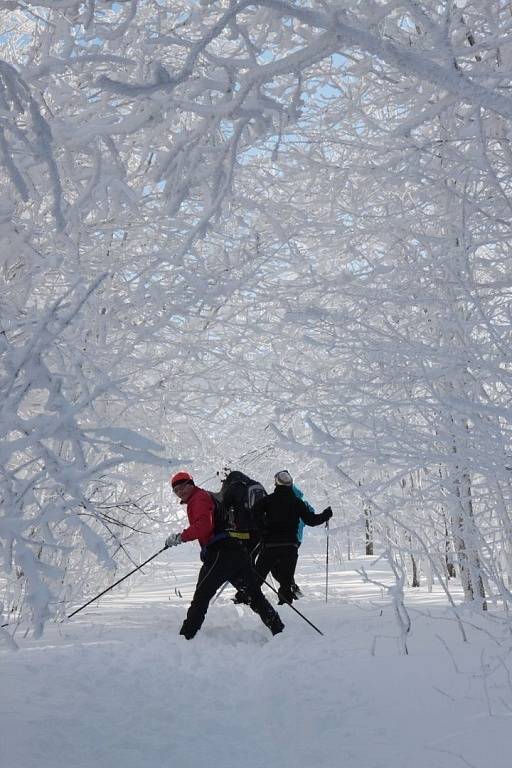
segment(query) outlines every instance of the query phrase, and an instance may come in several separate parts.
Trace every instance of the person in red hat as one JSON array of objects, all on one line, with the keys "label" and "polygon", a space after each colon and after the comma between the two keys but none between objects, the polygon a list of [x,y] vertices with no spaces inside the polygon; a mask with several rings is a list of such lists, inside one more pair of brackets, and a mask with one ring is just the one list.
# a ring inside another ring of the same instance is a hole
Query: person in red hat
[{"label": "person in red hat", "polygon": [[184,542],[197,540],[201,546],[201,557],[203,564],[200,570],[193,598],[180,631],[185,638],[192,639],[203,624],[210,601],[221,586],[227,581],[237,588],[242,586],[249,597],[249,604],[274,635],[282,631],[284,626],[278,614],[264,596],[250,562],[247,552],[238,539],[230,537],[227,531],[215,534],[215,503],[212,496],[205,490],[195,485],[193,478],[188,472],[180,471],[171,477],[170,481],[174,492],[186,507],[189,526],[180,533],[169,534],[165,542],[166,547],[176,546]]}]

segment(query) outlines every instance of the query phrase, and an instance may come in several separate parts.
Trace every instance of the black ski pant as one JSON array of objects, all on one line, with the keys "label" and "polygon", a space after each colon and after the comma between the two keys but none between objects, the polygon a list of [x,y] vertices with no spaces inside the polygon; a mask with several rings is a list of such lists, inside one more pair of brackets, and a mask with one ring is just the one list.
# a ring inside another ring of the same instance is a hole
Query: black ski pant
[{"label": "black ski pant", "polygon": [[300,593],[300,589],[295,580],[295,573],[298,557],[298,551],[300,547],[302,542],[298,542],[297,547],[297,559],[296,559],[294,568],[292,576],[293,583],[293,587],[292,588],[294,593],[294,595],[298,589]]},{"label": "black ski pant", "polygon": [[[257,556],[259,552],[260,544],[260,536],[259,532],[253,531],[249,531],[249,539],[240,539],[240,542],[247,552],[249,556],[251,566],[254,568]],[[238,588],[235,597],[235,602],[249,604],[249,599],[245,588],[242,586]]]},{"label": "black ski pant", "polygon": [[256,571],[260,580],[260,585],[264,581],[270,572],[279,584],[278,594],[280,599],[290,603],[294,600],[294,577],[298,556],[298,546],[287,544],[282,545],[274,544],[263,544],[259,555],[256,562]]},{"label": "black ski pant", "polygon": [[255,531],[249,531],[249,539],[245,540],[242,540],[245,548],[249,555],[252,567],[254,565],[260,548],[260,544],[261,538],[259,532]]},{"label": "black ski pant", "polygon": [[180,632],[188,639],[193,638],[202,625],[210,602],[219,588],[228,580],[236,588],[243,588],[249,596],[249,604],[253,611],[258,614],[265,625],[275,634],[281,631],[284,627],[278,614],[266,599],[261,591],[258,580],[251,566],[250,560],[246,550],[238,541],[228,540],[208,550],[204,556],[193,598]]}]

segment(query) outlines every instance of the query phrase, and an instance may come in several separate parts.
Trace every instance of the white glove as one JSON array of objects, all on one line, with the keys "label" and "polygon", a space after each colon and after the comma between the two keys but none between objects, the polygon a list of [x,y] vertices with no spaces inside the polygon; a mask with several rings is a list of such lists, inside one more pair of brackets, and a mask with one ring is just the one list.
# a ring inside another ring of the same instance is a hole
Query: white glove
[{"label": "white glove", "polygon": [[165,541],[165,547],[171,547],[176,546],[182,543],[181,533],[174,533],[169,535]]}]

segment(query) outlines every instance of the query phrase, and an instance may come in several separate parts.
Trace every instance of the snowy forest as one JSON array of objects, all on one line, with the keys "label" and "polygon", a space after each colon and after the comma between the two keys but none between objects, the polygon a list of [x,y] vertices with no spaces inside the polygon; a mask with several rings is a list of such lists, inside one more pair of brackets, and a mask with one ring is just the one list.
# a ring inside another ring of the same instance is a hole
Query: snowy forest
[{"label": "snowy forest", "polygon": [[[414,622],[406,605],[410,590],[437,588],[463,644],[477,624],[500,650],[493,663],[507,679],[500,706],[509,718],[512,711],[512,410],[512,271],[512,2],[504,0],[0,0],[0,603],[2,648],[11,652],[64,621],[71,610],[153,554],[183,515],[173,500],[168,476],[183,467],[214,490],[221,467],[239,468],[270,482],[273,472],[287,465],[318,509],[332,504],[331,561],[361,556],[387,570],[386,594],[393,611],[398,655],[409,655]],[[401,768],[398,758],[358,764],[358,768]],[[361,565],[360,582],[377,586],[376,577]],[[445,768],[437,757],[414,768]],[[445,765],[485,766],[460,757]],[[293,763],[245,762],[249,768]],[[177,768],[203,766],[182,758]],[[327,756],[318,766],[338,768]],[[32,768],[28,760],[7,768]]]}]

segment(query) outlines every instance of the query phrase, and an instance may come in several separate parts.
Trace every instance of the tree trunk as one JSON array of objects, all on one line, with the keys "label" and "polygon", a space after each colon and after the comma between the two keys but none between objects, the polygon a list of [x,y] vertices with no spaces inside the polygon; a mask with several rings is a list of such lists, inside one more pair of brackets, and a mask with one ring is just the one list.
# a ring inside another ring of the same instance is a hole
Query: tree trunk
[{"label": "tree trunk", "polygon": [[420,583],[418,575],[418,570],[416,560],[413,554],[411,552],[412,570],[412,587],[419,587]]},{"label": "tree trunk", "polygon": [[453,561],[453,550],[451,546],[451,543],[448,530],[448,524],[444,510],[443,511],[443,515],[445,534],[445,560],[446,570],[448,578],[456,578],[456,572],[455,567]]},{"label": "tree trunk", "polygon": [[[372,515],[371,506],[367,500],[363,498],[363,511],[365,523],[365,551],[366,555],[373,556],[374,552],[373,534]],[[361,488],[363,483],[359,480],[358,484]]]},{"label": "tree trunk", "polygon": [[452,516],[452,527],[454,543],[465,600],[478,602],[482,610],[487,610],[486,596],[481,573],[480,559],[477,546],[473,507],[471,495],[471,479],[469,473],[456,467],[454,476],[452,477],[454,494],[456,501],[456,510]]}]

